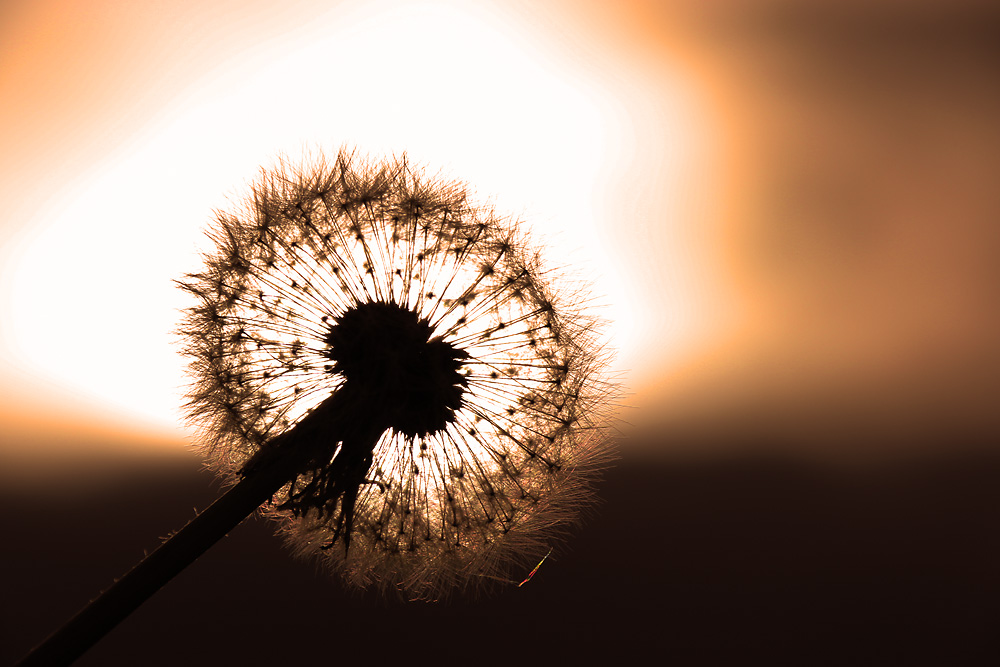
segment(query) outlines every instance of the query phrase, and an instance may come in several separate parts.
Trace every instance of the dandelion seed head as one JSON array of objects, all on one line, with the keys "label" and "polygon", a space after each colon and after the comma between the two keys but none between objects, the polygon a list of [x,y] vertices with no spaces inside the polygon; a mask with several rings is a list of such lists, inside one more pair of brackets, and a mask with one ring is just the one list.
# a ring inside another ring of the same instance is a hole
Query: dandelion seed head
[{"label": "dandelion seed head", "polygon": [[372,162],[342,149],[334,160],[293,167],[286,163],[261,175],[243,206],[234,212],[218,212],[211,234],[215,247],[201,271],[180,282],[196,303],[186,311],[181,328],[194,379],[188,407],[212,465],[234,482],[246,473],[247,466],[308,416],[312,424],[335,396],[339,407],[317,428],[322,445],[303,470],[281,489],[266,512],[282,521],[283,531],[297,551],[319,557],[352,584],[398,589],[411,597],[434,596],[449,588],[475,586],[504,578],[546,552],[550,541],[564,532],[591,494],[595,473],[607,462],[606,414],[610,387],[603,375],[605,360],[581,290],[557,284],[518,223],[471,203],[464,185],[424,177],[403,158]]}]

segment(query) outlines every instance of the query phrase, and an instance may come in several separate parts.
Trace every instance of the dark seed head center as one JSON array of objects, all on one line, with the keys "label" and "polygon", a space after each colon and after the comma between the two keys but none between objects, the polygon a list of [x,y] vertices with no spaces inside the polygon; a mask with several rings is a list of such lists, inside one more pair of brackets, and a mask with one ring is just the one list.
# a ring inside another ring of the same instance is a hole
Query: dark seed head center
[{"label": "dark seed head center", "polygon": [[365,413],[354,416],[386,429],[391,428],[410,437],[423,437],[444,429],[454,418],[454,411],[460,408],[467,381],[458,371],[469,354],[434,335],[430,323],[413,311],[398,304],[374,301],[356,305],[332,321],[326,336],[326,356],[334,362],[329,372],[341,374],[345,381],[340,391],[351,392]]}]

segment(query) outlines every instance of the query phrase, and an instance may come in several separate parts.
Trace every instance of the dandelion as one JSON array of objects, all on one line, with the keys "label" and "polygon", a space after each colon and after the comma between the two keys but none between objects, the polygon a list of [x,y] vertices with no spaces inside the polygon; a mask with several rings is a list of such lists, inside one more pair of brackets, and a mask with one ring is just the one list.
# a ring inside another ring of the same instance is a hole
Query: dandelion
[{"label": "dandelion", "polygon": [[600,426],[606,389],[593,320],[584,316],[581,293],[557,288],[517,223],[471,204],[464,186],[424,178],[404,159],[371,164],[342,149],[335,161],[296,169],[285,164],[261,177],[242,211],[219,214],[212,236],[216,246],[203,272],[189,276],[182,286],[198,300],[181,325],[196,381],[189,407],[213,465],[235,483],[279,456],[296,460],[295,469],[267,507],[297,551],[318,556],[353,584],[397,587],[410,596],[430,596],[453,587],[511,578],[510,569],[545,552],[547,541],[571,523],[606,452]]},{"label": "dandelion", "polygon": [[530,581],[591,494],[593,479],[609,458],[603,426],[609,390],[594,320],[585,314],[586,293],[559,284],[517,223],[472,204],[462,185],[424,177],[403,159],[369,163],[342,149],[334,161],[265,171],[240,210],[218,213],[204,269],[179,282],[195,303],[185,313],[180,331],[194,377],[188,408],[210,462],[233,487],[27,656],[20,665],[67,665],[258,507],[278,521],[296,551],[323,559],[351,585],[396,589],[410,598],[435,598],[452,589]]}]

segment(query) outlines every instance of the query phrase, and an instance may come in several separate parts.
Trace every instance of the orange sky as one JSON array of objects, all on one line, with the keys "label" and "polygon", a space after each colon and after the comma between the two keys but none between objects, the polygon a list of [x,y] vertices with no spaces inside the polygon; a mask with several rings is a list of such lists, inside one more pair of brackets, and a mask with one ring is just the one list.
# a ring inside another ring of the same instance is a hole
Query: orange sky
[{"label": "orange sky", "polygon": [[810,11],[777,1],[741,3],[739,11],[691,2],[513,2],[80,2],[43,0],[5,4],[0,13],[0,192],[7,214],[0,217],[0,373],[4,402],[0,425],[9,436],[53,421],[105,423],[179,438],[183,367],[170,333],[183,301],[170,281],[197,266],[196,252],[209,216],[279,153],[351,143],[370,151],[402,151],[495,197],[499,208],[524,216],[551,244],[555,262],[580,265],[602,293],[634,422],[717,425],[756,417],[799,424],[815,436],[845,427],[903,433],[933,422],[995,427],[997,311],[997,198],[990,175],[998,171],[996,52],[987,49],[981,12],[945,10],[945,3],[879,4],[874,12],[836,2]]}]

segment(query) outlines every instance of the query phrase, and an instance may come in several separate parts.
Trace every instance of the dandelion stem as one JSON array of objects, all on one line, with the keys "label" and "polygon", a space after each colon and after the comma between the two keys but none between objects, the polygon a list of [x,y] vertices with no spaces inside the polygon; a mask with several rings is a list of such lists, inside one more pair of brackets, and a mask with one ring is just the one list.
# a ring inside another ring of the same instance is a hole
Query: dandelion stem
[{"label": "dandelion stem", "polygon": [[90,603],[73,618],[24,657],[17,667],[58,666],[72,663],[157,591],[205,552],[297,475],[316,454],[319,439],[315,437],[317,421],[326,418],[344,402],[335,393],[298,425],[270,442],[273,446],[262,448],[260,453],[265,453],[244,478]]}]

